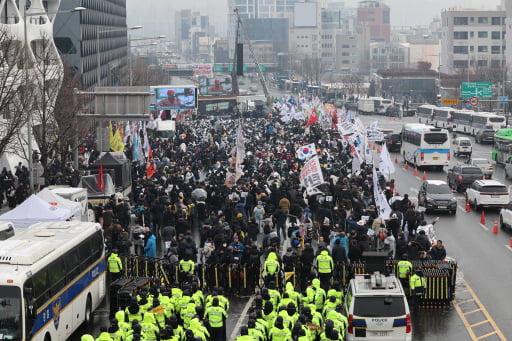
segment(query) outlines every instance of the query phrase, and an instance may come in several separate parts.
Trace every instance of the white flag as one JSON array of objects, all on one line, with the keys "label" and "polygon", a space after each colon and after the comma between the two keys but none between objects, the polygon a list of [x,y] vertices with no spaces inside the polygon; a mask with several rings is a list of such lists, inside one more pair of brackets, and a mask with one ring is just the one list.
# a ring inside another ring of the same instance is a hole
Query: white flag
[{"label": "white flag", "polygon": [[385,143],[384,143],[382,147],[381,152],[379,159],[379,168],[382,174],[390,176],[388,175],[395,173],[395,168],[391,159]]},{"label": "white flag", "polygon": [[375,201],[379,213],[379,217],[383,219],[389,219],[390,215],[392,211],[388,203],[384,194],[380,189],[380,187],[378,183],[378,178],[377,173],[375,167],[373,167],[373,183],[374,189],[373,189]]},{"label": "white flag", "polygon": [[315,155],[316,155],[316,150],[315,145],[313,142],[312,144],[308,144],[301,147],[296,150],[296,152],[298,156],[299,159],[304,160]]}]

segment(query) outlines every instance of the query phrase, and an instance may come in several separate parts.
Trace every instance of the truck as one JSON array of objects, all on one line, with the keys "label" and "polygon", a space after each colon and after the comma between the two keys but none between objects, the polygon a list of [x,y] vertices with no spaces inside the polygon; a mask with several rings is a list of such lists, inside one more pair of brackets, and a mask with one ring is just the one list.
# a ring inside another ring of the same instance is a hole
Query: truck
[{"label": "truck", "polygon": [[[65,199],[75,202],[79,202],[82,208],[81,211],[82,221],[87,222],[94,222],[94,212],[89,212],[88,203],[88,196],[87,189],[78,187],[63,186],[59,186],[55,185],[56,186],[49,186],[48,189]],[[93,221],[91,220],[91,213]]]},{"label": "truck", "polygon": [[157,122],[157,126],[155,132],[155,136],[159,138],[164,141],[174,137],[176,129],[176,124],[175,120],[160,120]]},{"label": "truck", "polygon": [[372,98],[359,98],[357,106],[358,113],[359,112],[363,114],[374,114],[375,112],[375,106],[374,99]]}]

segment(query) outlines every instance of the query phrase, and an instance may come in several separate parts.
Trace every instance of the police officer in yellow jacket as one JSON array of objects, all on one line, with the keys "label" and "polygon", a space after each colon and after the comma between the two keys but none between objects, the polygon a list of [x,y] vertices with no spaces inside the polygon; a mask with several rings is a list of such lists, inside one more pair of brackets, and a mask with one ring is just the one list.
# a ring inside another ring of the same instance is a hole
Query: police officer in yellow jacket
[{"label": "police officer in yellow jacket", "polygon": [[194,261],[190,259],[186,260],[185,259],[181,259],[179,262],[179,268],[181,272],[186,274],[191,273],[189,274],[194,274],[195,269],[195,265]]},{"label": "police officer in yellow jacket", "polygon": [[254,337],[249,335],[247,326],[242,326],[240,332],[241,335],[234,340],[237,341],[254,341],[255,339]]},{"label": "police officer in yellow jacket", "polygon": [[218,296],[212,299],[212,305],[205,309],[204,318],[209,321],[211,338],[209,340],[218,341],[226,341],[225,324],[226,320],[228,316],[224,308],[220,306],[219,300]]},{"label": "police officer in yellow jacket", "polygon": [[97,341],[112,341],[112,338],[111,338],[107,328],[107,327],[101,327],[100,330],[100,335],[94,340]]},{"label": "police officer in yellow jacket", "polygon": [[413,266],[411,262],[406,259],[408,259],[407,254],[403,254],[402,257],[401,262],[400,260],[397,264],[398,277],[401,283],[404,290],[406,290],[408,282],[409,275],[410,275],[413,269]]},{"label": "police officer in yellow jacket", "polygon": [[120,278],[121,277],[123,268],[121,259],[120,258],[117,253],[117,249],[113,249],[112,252],[108,258],[107,263],[108,261],[108,268],[111,278],[112,282]]},{"label": "police officer in yellow jacket", "polygon": [[328,292],[330,285],[330,280],[332,276],[332,273],[334,269],[334,263],[332,258],[327,250],[322,250],[316,258],[316,265],[322,289]]},{"label": "police officer in yellow jacket", "polygon": [[421,298],[424,294],[426,289],[426,281],[424,277],[421,269],[417,269],[414,274],[410,277],[410,282],[409,280],[410,286],[411,294],[413,297],[413,311],[416,312],[419,307],[419,302]]},{"label": "police officer in yellow jacket", "polygon": [[275,281],[280,270],[280,263],[276,253],[272,251],[270,251],[264,263],[263,268],[263,277],[266,285],[268,286],[269,282],[271,281]]}]

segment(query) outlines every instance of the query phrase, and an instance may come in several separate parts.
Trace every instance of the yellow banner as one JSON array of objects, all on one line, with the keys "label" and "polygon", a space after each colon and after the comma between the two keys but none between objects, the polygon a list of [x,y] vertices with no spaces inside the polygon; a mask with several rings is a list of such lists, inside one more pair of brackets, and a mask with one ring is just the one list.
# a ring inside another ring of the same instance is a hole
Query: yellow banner
[{"label": "yellow banner", "polygon": [[150,310],[149,312],[155,314],[160,314],[164,313],[164,307],[161,305],[158,306]]},{"label": "yellow banner", "polygon": [[289,280],[295,273],[293,272],[286,272],[285,275],[285,281]]}]

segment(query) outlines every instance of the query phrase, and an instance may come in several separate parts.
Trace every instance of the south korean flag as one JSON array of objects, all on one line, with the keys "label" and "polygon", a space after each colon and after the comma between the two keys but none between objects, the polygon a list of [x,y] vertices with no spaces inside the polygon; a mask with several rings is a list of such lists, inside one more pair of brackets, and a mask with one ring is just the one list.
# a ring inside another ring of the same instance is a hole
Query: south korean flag
[{"label": "south korean flag", "polygon": [[312,144],[308,144],[301,147],[296,150],[297,156],[299,159],[304,160],[305,160],[315,155],[316,155],[316,150],[315,145],[313,142]]}]

